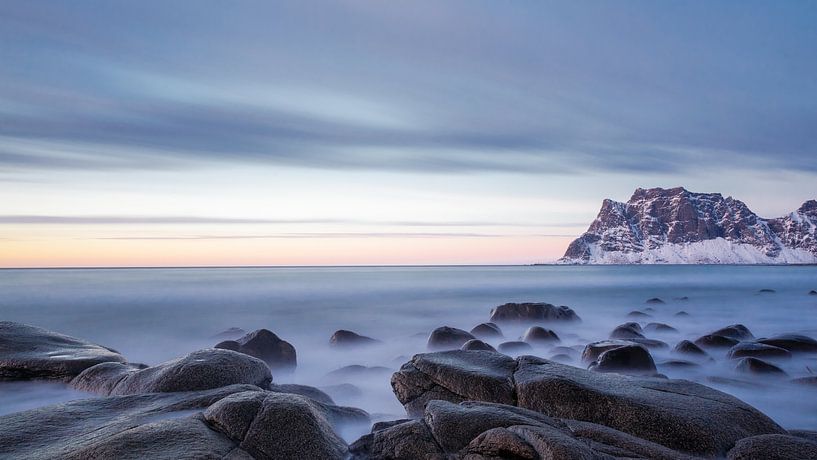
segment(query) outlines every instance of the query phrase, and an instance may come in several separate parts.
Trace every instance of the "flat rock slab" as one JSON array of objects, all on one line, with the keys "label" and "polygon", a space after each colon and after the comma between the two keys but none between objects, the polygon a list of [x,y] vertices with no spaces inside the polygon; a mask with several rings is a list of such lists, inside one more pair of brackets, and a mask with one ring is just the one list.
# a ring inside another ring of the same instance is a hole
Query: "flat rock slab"
[{"label": "flat rock slab", "polygon": [[114,350],[79,339],[37,327],[13,322],[0,322],[0,380],[18,380],[41,379],[69,380],[88,368],[101,363],[110,362],[125,363],[126,359]]},{"label": "flat rock slab", "polygon": [[437,399],[455,403],[472,400],[514,405],[556,418],[592,422],[677,451],[709,456],[723,456],[739,439],[762,434],[781,434],[786,432],[765,415],[732,396],[693,382],[598,373],[529,356],[513,359],[489,352],[475,351],[450,351],[417,355],[392,377],[392,383],[395,393],[410,415],[417,416],[424,414],[428,402]]}]

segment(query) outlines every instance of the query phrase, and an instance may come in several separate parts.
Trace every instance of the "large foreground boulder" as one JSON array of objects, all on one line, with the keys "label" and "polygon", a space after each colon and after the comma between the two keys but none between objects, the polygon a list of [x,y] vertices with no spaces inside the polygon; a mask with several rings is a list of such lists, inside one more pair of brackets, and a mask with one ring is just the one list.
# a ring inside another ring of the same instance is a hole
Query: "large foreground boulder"
[{"label": "large foreground boulder", "polygon": [[71,386],[78,389],[109,395],[124,395],[146,393],[157,393],[206,390],[236,384],[249,384],[264,388],[268,388],[272,380],[271,372],[265,363],[256,358],[233,351],[217,349],[206,349],[194,352],[182,357],[152,367],[140,368],[120,363],[105,363],[89,368],[71,381]]},{"label": "large foreground boulder", "polygon": [[419,416],[429,400],[439,399],[457,403],[467,400],[485,401],[519,406],[556,418],[578,420],[602,425],[675,450],[701,455],[722,456],[741,438],[762,434],[781,434],[786,432],[770,419],[752,407],[729,395],[690,381],[626,376],[593,372],[530,356],[513,359],[489,352],[452,351],[417,355],[391,378],[395,393],[410,415]]},{"label": "large foreground boulder", "polygon": [[126,359],[114,350],[79,339],[37,327],[19,323],[3,321],[0,325],[0,380],[17,380],[42,379],[69,380],[88,368],[101,363],[110,362],[125,363]]},{"label": "large foreground boulder", "polygon": [[[205,391],[148,394],[84,399],[7,415],[0,417],[0,458],[119,459],[199,459],[206,458],[259,459],[344,458],[346,446],[336,433],[343,423],[368,423],[368,416],[363,411],[318,403],[298,395],[274,393],[249,385],[234,385]],[[292,452],[293,442],[301,445],[301,452]],[[268,448],[271,443],[275,443],[276,449]],[[318,456],[303,456],[318,452]]]},{"label": "large foreground boulder", "polygon": [[557,306],[546,303],[508,303],[496,307],[491,310],[490,322],[537,322],[566,321],[568,322],[581,320],[577,314],[570,308],[566,306]]},{"label": "large foreground boulder", "polygon": [[229,340],[218,343],[214,348],[231,350],[251,356],[260,359],[268,365],[272,370],[286,371],[290,371],[294,370],[297,364],[296,349],[288,342],[279,338],[276,334],[266,329],[261,329],[250,333],[236,340]]}]

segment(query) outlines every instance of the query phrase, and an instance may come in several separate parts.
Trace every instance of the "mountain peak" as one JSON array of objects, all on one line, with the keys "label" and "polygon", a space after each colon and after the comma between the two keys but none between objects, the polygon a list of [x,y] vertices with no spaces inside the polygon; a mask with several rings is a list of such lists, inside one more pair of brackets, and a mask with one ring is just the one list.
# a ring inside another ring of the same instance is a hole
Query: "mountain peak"
[{"label": "mountain peak", "polygon": [[731,197],[724,198],[720,193],[694,193],[682,187],[669,188],[637,188],[627,203],[605,199],[598,215],[584,234],[571,243],[561,262],[566,263],[817,263],[817,239],[814,232],[817,227],[817,200],[806,201],[797,212],[778,219],[761,219],[742,202]]}]

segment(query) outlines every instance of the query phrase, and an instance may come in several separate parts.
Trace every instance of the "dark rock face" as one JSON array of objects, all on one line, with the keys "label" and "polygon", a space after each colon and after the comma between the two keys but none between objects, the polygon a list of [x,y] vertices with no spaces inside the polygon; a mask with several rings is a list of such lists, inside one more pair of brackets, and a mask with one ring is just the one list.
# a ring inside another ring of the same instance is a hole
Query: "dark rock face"
[{"label": "dark rock face", "polygon": [[594,342],[585,346],[581,358],[582,362],[589,364],[598,360],[599,356],[606,351],[616,348],[633,345],[634,342],[632,342],[625,340],[608,340],[604,341]]},{"label": "dark rock face", "polygon": [[489,351],[496,352],[497,350],[492,346],[478,339],[471,339],[462,345],[461,350],[480,351]]},{"label": "dark rock face", "polygon": [[521,341],[510,341],[499,344],[498,349],[499,352],[509,354],[520,354],[529,352],[534,351],[532,347],[529,343]]},{"label": "dark rock face", "polygon": [[772,375],[786,376],[786,372],[774,365],[757,358],[751,357],[741,358],[735,369],[741,372],[753,374]]},{"label": "dark rock face", "polygon": [[629,322],[618,326],[610,333],[609,339],[623,339],[640,338],[644,338],[641,326],[637,323],[633,322]]},{"label": "dark rock face", "polygon": [[781,460],[804,459],[817,459],[817,442],[800,437],[781,434],[768,434],[750,437],[740,440],[735,444],[734,448],[728,451],[727,460]]},{"label": "dark rock face", "polygon": [[755,409],[731,396],[689,381],[657,379],[592,372],[529,356],[512,359],[494,353],[454,351],[418,355],[392,377],[394,392],[412,416],[424,415],[423,406],[430,400],[442,400],[457,403],[467,400],[502,403],[535,411],[550,417],[577,420],[604,426],[668,448],[700,455],[723,456],[740,439],[761,434],[785,434],[784,430]]},{"label": "dark rock face", "polygon": [[[570,244],[561,261],[567,263],[656,263],[677,262],[657,252],[650,252],[668,245],[687,245],[721,238],[727,243],[748,245],[772,262],[778,261],[784,248],[802,250],[804,261],[817,260],[817,238],[814,233],[817,222],[817,201],[808,201],[795,212],[778,219],[762,219],[755,214],[741,201],[715,193],[693,193],[680,187],[669,189],[637,189],[627,203],[623,203],[605,199],[598,215],[585,233]],[[680,254],[680,260],[690,263],[758,263],[753,258],[744,258],[736,253],[719,257],[704,253],[693,255]],[[618,257],[609,257],[612,252]]]},{"label": "dark rock face", "polygon": [[430,350],[443,350],[458,349],[467,341],[476,338],[471,334],[461,329],[445,326],[436,329],[431,333],[428,339],[427,346]]},{"label": "dark rock face", "polygon": [[802,377],[796,378],[791,380],[791,382],[796,384],[810,386],[817,387],[817,376],[805,376],[807,377]]},{"label": "dark rock face", "polygon": [[154,366],[142,369],[119,363],[104,363],[86,370],[70,382],[73,387],[106,395],[123,395],[206,390],[236,384],[249,384],[264,388],[270,385],[272,378],[269,368],[262,361],[247,355],[227,350],[215,349],[206,349],[191,353],[183,357]]},{"label": "dark rock face", "polygon": [[664,323],[659,323],[653,322],[649,323],[643,328],[644,332],[655,333],[678,333],[679,331],[675,328],[671,326]]},{"label": "dark rock face", "polygon": [[524,322],[579,321],[580,319],[576,313],[570,308],[566,306],[557,306],[545,303],[509,303],[492,308],[490,321],[495,322]]},{"label": "dark rock face", "polygon": [[761,343],[749,342],[741,342],[730,349],[728,356],[731,359],[736,359],[746,357],[770,358],[783,359],[789,359],[793,355],[788,350],[778,347]]},{"label": "dark rock face", "polygon": [[361,411],[318,403],[297,395],[267,392],[251,385],[235,385],[204,391],[147,394],[84,399],[7,415],[0,417],[0,457],[19,458],[56,458],[76,460],[94,458],[128,458],[177,459],[207,458],[258,459],[301,459],[306,454],[315,455],[307,458],[342,459],[347,452],[346,445],[335,432],[340,423],[368,423],[368,415]]},{"label": "dark rock face", "polygon": [[776,290],[772,289],[765,288],[757,291],[759,295],[760,294],[771,294],[776,293]]},{"label": "dark rock face", "polygon": [[548,344],[560,342],[560,339],[554,331],[538,326],[532,326],[526,330],[522,338],[523,341],[532,344]]},{"label": "dark rock face", "polygon": [[627,317],[632,318],[651,318],[652,316],[647,313],[646,313],[639,311],[632,311],[627,314]]},{"label": "dark rock face", "polygon": [[482,323],[474,327],[470,332],[474,336],[478,338],[486,339],[495,338],[500,338],[504,336],[500,328],[496,324],[488,322],[490,323]]},{"label": "dark rock face", "polygon": [[720,335],[711,334],[707,334],[695,340],[695,344],[701,347],[706,348],[730,348],[739,343],[739,340],[733,338]]},{"label": "dark rock face", "polygon": [[281,371],[293,371],[297,364],[296,350],[291,344],[281,339],[274,333],[266,329],[260,329],[246,335],[240,339],[220,342],[213,348],[225,349],[234,351],[258,358],[265,362],[271,369]]},{"label": "dark rock face", "polygon": [[813,296],[817,296],[817,290],[810,290],[808,294]]},{"label": "dark rock face", "polygon": [[745,326],[741,324],[735,324],[717,330],[711,333],[713,335],[723,336],[739,340],[749,340],[754,339],[754,336],[749,329]]},{"label": "dark rock face", "polygon": [[610,349],[601,353],[596,362],[589,369],[599,372],[617,372],[631,374],[656,374],[656,367],[653,358],[645,348],[639,345],[629,345]]},{"label": "dark rock face", "polygon": [[757,342],[768,345],[774,346],[785,349],[793,353],[805,352],[806,353],[812,353],[817,352],[817,340],[807,336],[796,334],[783,334],[769,338],[759,339]]},{"label": "dark rock face", "polygon": [[650,304],[665,304],[665,303],[662,299],[655,297],[656,298],[651,298],[645,301],[645,303]]},{"label": "dark rock face", "polygon": [[337,330],[330,338],[330,346],[340,348],[350,348],[377,344],[380,341],[369,337],[360,335],[354,332],[346,330]]},{"label": "dark rock face", "polygon": [[101,363],[110,362],[122,363],[126,362],[125,358],[113,350],[75,338],[37,327],[18,323],[2,321],[0,325],[0,380],[18,380],[41,379],[70,380],[86,369]]},{"label": "dark rock face", "polygon": [[673,316],[680,317],[687,317],[691,316],[688,312],[684,311],[679,311]]},{"label": "dark rock face", "polygon": [[703,358],[708,358],[709,356],[703,349],[694,343],[687,340],[682,340],[677,344],[673,350],[675,353],[695,356]]}]

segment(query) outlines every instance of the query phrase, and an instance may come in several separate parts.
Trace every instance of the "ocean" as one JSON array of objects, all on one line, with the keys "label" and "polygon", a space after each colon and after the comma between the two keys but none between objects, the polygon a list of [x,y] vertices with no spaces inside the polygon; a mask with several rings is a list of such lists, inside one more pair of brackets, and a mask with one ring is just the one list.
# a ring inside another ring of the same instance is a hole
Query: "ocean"
[{"label": "ocean", "polygon": [[[213,336],[233,326],[250,331],[265,327],[296,346],[299,367],[292,375],[273,375],[277,383],[293,382],[322,387],[351,382],[361,391],[336,396],[337,403],[364,408],[380,420],[406,416],[389,386],[389,375],[414,354],[424,352],[430,330],[445,325],[467,330],[488,319],[492,307],[508,302],[536,301],[571,306],[582,319],[581,324],[552,324],[564,345],[580,347],[589,342],[606,339],[614,326],[630,320],[628,312],[653,307],[652,318],[637,321],[666,323],[678,329],[677,333],[648,336],[668,342],[670,349],[681,339],[693,339],[723,326],[742,322],[758,337],[790,332],[817,337],[817,296],[807,294],[817,287],[817,266],[439,266],[430,267],[164,268],[116,269],[50,269],[0,270],[0,320],[28,323],[115,348],[133,362],[155,364],[219,342]],[[730,393],[760,409],[786,428],[817,429],[817,389],[789,383],[788,379],[817,373],[817,356],[810,355],[778,363],[790,378],[765,378],[738,373],[724,351],[712,352],[717,361],[694,369],[663,368],[661,362],[678,357],[661,350],[652,352],[660,372],[671,378],[687,378]],[[0,383],[0,415],[92,395],[72,390],[59,383]],[[383,341],[383,345],[349,352],[328,347],[329,337],[337,329],[348,329]],[[386,367],[390,370],[343,377],[326,376],[330,371],[352,364]],[[525,328],[502,326],[507,340],[516,340]],[[657,296],[666,303],[648,306],[644,301]],[[536,349],[533,354],[549,357],[548,349]],[[682,309],[691,315],[684,318],[673,316]],[[760,293],[759,289],[773,289],[774,293]]]}]

